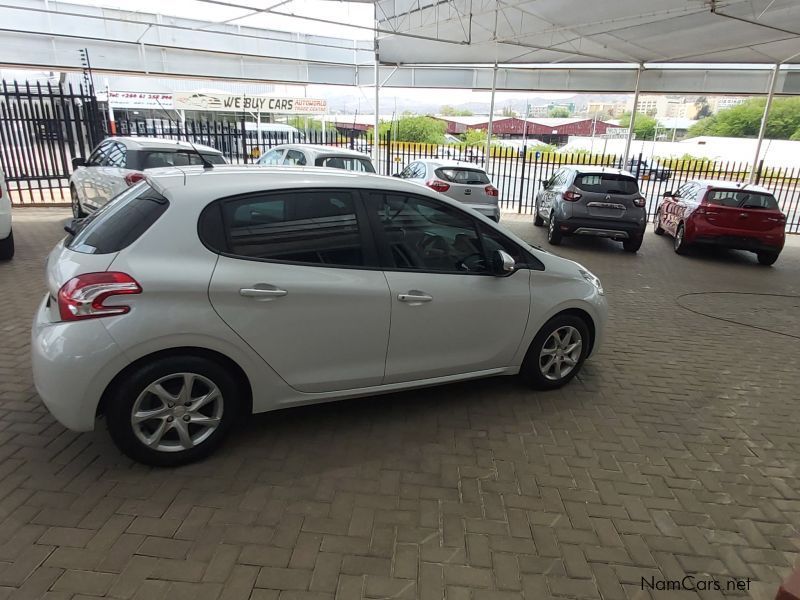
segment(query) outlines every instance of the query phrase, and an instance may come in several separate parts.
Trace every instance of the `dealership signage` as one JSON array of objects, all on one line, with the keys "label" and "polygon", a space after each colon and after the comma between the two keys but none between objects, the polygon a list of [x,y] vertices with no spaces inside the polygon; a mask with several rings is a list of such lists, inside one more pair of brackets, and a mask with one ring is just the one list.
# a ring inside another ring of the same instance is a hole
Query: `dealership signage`
[{"label": "dealership signage", "polygon": [[109,102],[111,107],[115,109],[173,109],[173,94],[167,93],[131,92],[119,91],[97,92],[97,100],[101,102]]},{"label": "dealership signage", "polygon": [[323,99],[317,99],[297,97],[284,97],[208,92],[179,92],[174,94],[173,105],[175,109],[213,111],[297,114],[323,114],[327,112],[327,101]]}]

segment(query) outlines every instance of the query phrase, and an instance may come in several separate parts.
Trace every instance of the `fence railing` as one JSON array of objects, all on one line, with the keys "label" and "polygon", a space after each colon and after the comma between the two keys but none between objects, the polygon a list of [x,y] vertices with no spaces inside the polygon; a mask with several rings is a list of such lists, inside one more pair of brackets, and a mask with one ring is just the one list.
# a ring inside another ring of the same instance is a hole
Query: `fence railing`
[{"label": "fence railing", "polygon": [[[541,153],[534,148],[493,145],[487,157],[483,146],[425,144],[394,141],[387,134],[380,136],[378,172],[387,175],[399,172],[414,161],[425,158],[463,161],[485,167],[499,191],[501,210],[530,215],[542,183],[564,165],[599,165],[623,168],[637,176],[642,194],[647,200],[648,215],[652,215],[664,193],[694,179],[714,179],[735,182],[749,181],[751,166],[746,162],[675,158],[669,159],[637,155],[626,161],[619,155],[559,152]],[[3,84],[0,100],[0,160],[10,182],[15,204],[48,204],[68,201],[64,190],[68,185],[71,157],[86,156],[98,137],[110,135],[109,126],[91,98],[80,91],[27,86],[10,88]],[[372,133],[354,131],[344,134],[335,130],[294,132],[290,128],[260,127],[251,121],[180,120],[167,117],[116,122],[116,135],[167,138],[211,146],[221,151],[231,163],[249,164],[276,145],[286,143],[309,143],[372,152]],[[787,218],[787,231],[800,234],[800,167],[765,167],[762,162],[756,169],[756,181],[774,194]]]}]

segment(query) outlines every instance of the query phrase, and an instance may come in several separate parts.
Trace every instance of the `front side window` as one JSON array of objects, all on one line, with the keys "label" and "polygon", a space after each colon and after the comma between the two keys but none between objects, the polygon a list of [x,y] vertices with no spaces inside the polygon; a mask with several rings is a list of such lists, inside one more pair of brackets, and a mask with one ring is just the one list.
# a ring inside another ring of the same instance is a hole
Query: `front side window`
[{"label": "front side window", "polygon": [[372,193],[369,199],[369,210],[376,214],[381,236],[387,245],[394,268],[402,270],[418,270],[438,272],[483,274],[489,272],[487,261],[475,221],[471,217],[454,207],[421,197],[388,193]]},{"label": "front side window", "polygon": [[283,160],[283,155],[286,150],[280,149],[273,149],[266,153],[259,159],[258,164],[263,165],[278,165],[282,164]]},{"label": "front side window", "polygon": [[125,147],[121,144],[117,143],[111,143],[109,146],[106,156],[106,162],[107,166],[122,168],[126,167],[126,156],[127,152]]},{"label": "front side window", "polygon": [[[293,262],[311,265],[356,267],[366,265],[365,253],[353,195],[345,190],[314,191],[295,190],[288,192],[256,194],[246,197],[221,201],[221,216],[224,229],[224,242],[203,241],[214,250],[244,258]],[[212,220],[220,217],[213,204],[201,216],[200,231],[205,231],[204,220]],[[216,247],[221,242],[225,247]]]},{"label": "front side window", "polygon": [[107,166],[108,162],[107,155],[110,149],[111,142],[104,142],[92,152],[87,161],[87,166]]}]

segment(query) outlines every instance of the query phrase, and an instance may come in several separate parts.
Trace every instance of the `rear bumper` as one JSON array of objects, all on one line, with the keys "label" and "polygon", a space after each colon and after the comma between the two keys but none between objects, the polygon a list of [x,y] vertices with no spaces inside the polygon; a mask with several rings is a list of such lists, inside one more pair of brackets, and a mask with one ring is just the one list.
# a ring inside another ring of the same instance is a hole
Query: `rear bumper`
[{"label": "rear bumper", "polygon": [[471,204],[465,203],[468,207],[496,221],[500,221],[500,209],[498,205]]},{"label": "rear bumper", "polygon": [[630,239],[643,235],[646,228],[646,222],[639,223],[635,222],[625,222],[606,219],[580,218],[571,218],[563,221],[559,220],[557,223],[562,233],[570,235],[583,235],[595,237],[605,237],[618,240]]},{"label": "rear bumper", "polygon": [[707,235],[697,235],[691,241],[691,243],[716,246],[733,249],[757,252],[759,251],[770,252],[780,252],[783,247],[783,241],[776,245],[764,241],[758,238],[732,235],[711,236]]},{"label": "rear bumper", "polygon": [[50,413],[64,426],[75,431],[91,431],[94,427],[97,406],[108,381],[103,375],[109,364],[118,360],[123,355],[99,319],[74,322],[51,322],[45,296],[34,318],[31,336],[31,353],[34,383],[38,393]]},{"label": "rear bumper", "polygon": [[750,230],[718,227],[712,224],[689,219],[687,222],[686,239],[688,243],[711,245],[733,249],[753,251],[781,252],[785,242],[785,231],[780,227],[764,231],[754,231]]}]

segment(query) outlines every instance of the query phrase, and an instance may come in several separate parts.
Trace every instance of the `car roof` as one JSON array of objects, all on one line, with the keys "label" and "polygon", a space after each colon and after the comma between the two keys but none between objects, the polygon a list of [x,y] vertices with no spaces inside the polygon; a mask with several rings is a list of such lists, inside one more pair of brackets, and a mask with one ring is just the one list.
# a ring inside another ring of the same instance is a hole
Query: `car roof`
[{"label": "car roof", "polygon": [[612,174],[629,176],[633,178],[634,176],[627,170],[614,167],[595,165],[565,165],[565,167],[576,171],[581,174]]},{"label": "car roof", "polygon": [[281,149],[293,149],[309,151],[317,155],[332,156],[344,156],[360,158],[370,158],[368,154],[359,151],[333,146],[309,144],[283,144],[272,147],[270,150]]},{"label": "car roof", "polygon": [[704,187],[712,188],[716,188],[728,190],[744,190],[752,192],[772,195],[772,192],[766,188],[755,184],[728,181],[711,179],[694,179],[686,182],[689,183],[694,183]]},{"label": "car roof", "polygon": [[468,161],[430,159],[420,159],[412,161],[430,165],[432,166],[448,168],[458,168],[476,170],[486,173],[484,168]]},{"label": "car roof", "polygon": [[139,137],[121,137],[106,138],[122,143],[128,148],[134,150],[192,150],[193,146],[196,149],[208,154],[222,154],[220,151],[212,147],[195,143],[193,145],[185,141],[172,140],[161,138]]},{"label": "car roof", "polygon": [[373,174],[321,167],[297,166],[229,165],[217,165],[207,170],[200,166],[170,167],[147,170],[147,180],[162,193],[184,195],[183,192],[191,190],[190,198],[210,197],[219,198],[263,191],[310,187],[338,187],[356,189],[379,189],[387,191],[408,192],[440,199],[444,196],[413,183],[396,178]]}]

